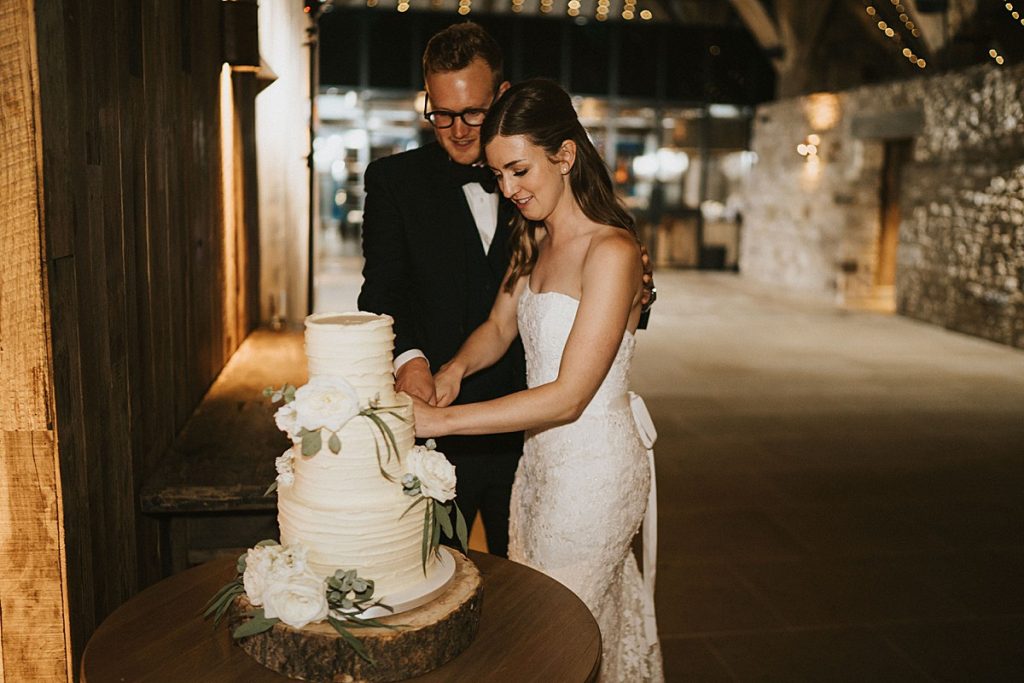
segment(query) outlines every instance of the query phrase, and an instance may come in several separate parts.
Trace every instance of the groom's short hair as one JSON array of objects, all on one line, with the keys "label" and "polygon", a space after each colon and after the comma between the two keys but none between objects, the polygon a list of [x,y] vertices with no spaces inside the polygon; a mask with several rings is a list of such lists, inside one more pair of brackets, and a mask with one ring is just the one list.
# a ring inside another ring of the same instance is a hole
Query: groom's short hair
[{"label": "groom's short hair", "polygon": [[495,90],[503,80],[503,55],[500,47],[494,39],[478,24],[468,21],[449,26],[431,37],[425,49],[422,62],[424,79],[431,74],[456,71],[466,68],[477,58],[483,59],[492,71]]}]

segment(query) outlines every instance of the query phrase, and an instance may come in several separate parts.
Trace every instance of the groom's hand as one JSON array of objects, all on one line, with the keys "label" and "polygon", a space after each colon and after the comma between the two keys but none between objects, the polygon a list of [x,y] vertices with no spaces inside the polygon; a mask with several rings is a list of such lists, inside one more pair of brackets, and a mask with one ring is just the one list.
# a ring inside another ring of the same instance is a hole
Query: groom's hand
[{"label": "groom's hand", "polygon": [[396,373],[395,391],[403,391],[426,402],[431,405],[436,405],[436,397],[434,380],[427,362],[425,358],[415,358],[403,364]]}]

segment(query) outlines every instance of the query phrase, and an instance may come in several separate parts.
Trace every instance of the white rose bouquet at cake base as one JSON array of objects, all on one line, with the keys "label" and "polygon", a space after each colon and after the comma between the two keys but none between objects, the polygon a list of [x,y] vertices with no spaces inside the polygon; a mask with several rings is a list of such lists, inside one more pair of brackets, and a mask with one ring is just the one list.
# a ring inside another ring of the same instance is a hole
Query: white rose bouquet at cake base
[{"label": "white rose bouquet at cake base", "polygon": [[358,577],[356,570],[339,570],[325,579],[314,574],[307,564],[305,548],[300,545],[283,546],[270,539],[259,543],[238,558],[236,578],[221,589],[205,606],[203,617],[213,616],[216,624],[220,622],[236,598],[244,595],[251,608],[232,632],[232,637],[237,639],[261,633],[280,623],[299,629],[311,623],[327,621],[359,655],[368,661],[372,661],[358,640],[348,630],[363,627],[397,628],[372,619],[362,619],[358,615],[373,606],[389,607],[373,599],[374,581]]}]

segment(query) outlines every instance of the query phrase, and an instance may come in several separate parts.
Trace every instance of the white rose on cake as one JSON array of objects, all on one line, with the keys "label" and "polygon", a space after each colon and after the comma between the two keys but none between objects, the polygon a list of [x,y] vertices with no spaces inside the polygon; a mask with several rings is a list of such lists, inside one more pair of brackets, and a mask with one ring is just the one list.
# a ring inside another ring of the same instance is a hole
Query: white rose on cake
[{"label": "white rose on cake", "polygon": [[301,547],[285,547],[272,542],[265,542],[247,551],[243,579],[243,586],[251,605],[258,607],[263,605],[270,588],[277,584],[290,582],[293,578],[309,573],[306,559],[306,550]]},{"label": "white rose on cake", "polygon": [[406,472],[419,479],[421,494],[443,503],[455,498],[456,479],[455,468],[446,458],[443,454],[433,449],[433,442],[429,441],[426,446],[414,446],[407,456],[407,463]]},{"label": "white rose on cake", "polygon": [[277,473],[276,480],[280,486],[288,487],[294,483],[294,476],[293,461],[294,457],[291,448],[275,459],[275,466]]},{"label": "white rose on cake", "polygon": [[296,427],[313,431],[325,428],[335,433],[360,412],[358,394],[352,385],[342,378],[320,376],[312,379],[305,385],[296,390],[294,401],[288,404],[294,408]]},{"label": "white rose on cake", "polygon": [[296,439],[299,429],[296,423],[296,412],[293,403],[286,403],[277,409],[274,415],[275,423],[280,430],[288,434],[289,438]]},{"label": "white rose on cake", "polygon": [[295,628],[301,628],[310,623],[321,621],[327,617],[329,607],[327,601],[324,581],[307,572],[292,577],[285,581],[276,582],[265,590],[264,616],[268,618],[277,618],[286,624]]}]

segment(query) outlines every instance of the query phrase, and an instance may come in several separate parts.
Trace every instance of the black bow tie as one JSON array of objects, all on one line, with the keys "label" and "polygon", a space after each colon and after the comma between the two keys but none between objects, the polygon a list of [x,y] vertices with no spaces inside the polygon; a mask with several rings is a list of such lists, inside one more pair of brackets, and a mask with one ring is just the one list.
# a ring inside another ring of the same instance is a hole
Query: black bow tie
[{"label": "black bow tie", "polygon": [[479,183],[485,191],[492,193],[496,191],[496,178],[490,170],[482,166],[473,166],[460,164],[453,162],[451,164],[451,176],[459,186],[469,183]]}]

